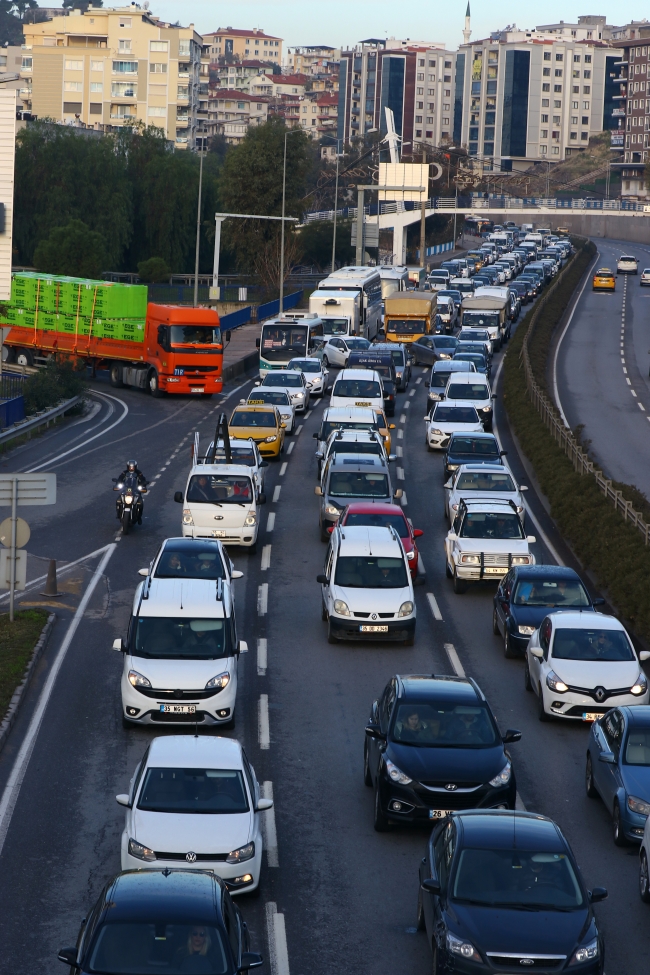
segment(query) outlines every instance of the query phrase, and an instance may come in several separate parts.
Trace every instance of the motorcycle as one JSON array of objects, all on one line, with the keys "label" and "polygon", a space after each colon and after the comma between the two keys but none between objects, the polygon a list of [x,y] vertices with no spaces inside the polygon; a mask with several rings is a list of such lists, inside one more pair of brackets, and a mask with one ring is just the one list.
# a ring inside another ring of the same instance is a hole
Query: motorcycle
[{"label": "motorcycle", "polygon": [[143,508],[142,494],[147,493],[146,484],[138,484],[138,475],[134,473],[128,473],[123,481],[113,478],[115,486],[113,490],[120,492],[116,505],[117,516],[121,523],[123,535],[128,534],[134,524],[141,523]]}]

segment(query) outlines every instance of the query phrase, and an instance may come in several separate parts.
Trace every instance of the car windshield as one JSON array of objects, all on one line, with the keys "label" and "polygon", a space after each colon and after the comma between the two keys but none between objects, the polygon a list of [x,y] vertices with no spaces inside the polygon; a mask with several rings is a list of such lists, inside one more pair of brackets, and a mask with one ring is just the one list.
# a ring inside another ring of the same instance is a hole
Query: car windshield
[{"label": "car windshield", "polygon": [[393,589],[402,589],[408,587],[406,568],[402,558],[386,558],[367,556],[345,556],[338,558],[335,575],[335,585],[348,588]]},{"label": "car windshield", "polygon": [[167,975],[182,975],[193,972],[208,975],[225,975],[232,970],[225,942],[225,935],[216,927],[200,923],[186,924],[186,912],[182,912],[183,920],[180,924],[170,920],[167,913],[164,920],[104,922],[98,929],[88,956],[83,965],[83,970],[96,975],[150,975],[154,972],[163,972]]},{"label": "car windshield", "polygon": [[233,413],[230,422],[230,426],[235,428],[240,427],[245,427],[276,428],[276,414],[268,411],[238,410]]},{"label": "car windshield", "polygon": [[477,371],[486,370],[486,361],[484,356],[482,353],[462,352],[457,352],[454,357],[454,361],[464,361],[473,363]]},{"label": "car windshield", "polygon": [[134,656],[156,659],[214,659],[231,656],[233,652],[232,646],[230,620],[211,618],[212,619],[161,617],[140,617],[132,619],[129,649]]},{"label": "car windshield", "polygon": [[171,345],[218,345],[222,343],[220,327],[193,325],[182,326],[180,325],[172,325],[170,339]]},{"label": "car windshield", "polygon": [[507,907],[520,910],[574,910],[584,907],[584,898],[573,867],[566,854],[559,852],[540,852],[524,850],[519,848],[490,850],[462,849],[451,885],[451,896],[453,900],[494,907]]},{"label": "car windshield", "polygon": [[478,383],[453,383],[449,385],[448,396],[449,400],[485,400],[489,399],[489,393],[487,385]]},{"label": "car windshield", "polygon": [[514,592],[512,601],[514,605],[537,607],[552,607],[571,608],[587,607],[592,604],[582,583],[578,580],[560,578],[556,581],[544,579],[523,579],[518,582]]},{"label": "car windshield", "polygon": [[[232,463],[251,467],[255,467],[257,463],[255,452],[253,447],[238,447],[231,443],[231,451]],[[214,463],[225,463],[227,458],[224,445],[218,445],[214,455]]]},{"label": "car windshield", "polygon": [[262,384],[263,386],[278,387],[302,387],[303,383],[299,375],[280,374],[271,372],[267,374]]},{"label": "car windshield", "polygon": [[434,347],[437,349],[442,349],[446,350],[451,349],[456,349],[458,343],[455,337],[449,336],[436,336],[433,340]]},{"label": "car windshield", "polygon": [[249,395],[248,403],[252,405],[257,404],[286,405],[290,405],[289,394],[282,390],[276,389],[266,389],[258,388]]},{"label": "car windshield", "polygon": [[499,326],[499,315],[497,312],[493,313],[464,311],[463,316],[463,326],[473,328],[473,327],[496,328]]},{"label": "car windshield", "polygon": [[387,498],[389,493],[387,475],[383,473],[336,471],[331,473],[328,487],[327,494],[336,497],[347,497],[351,498],[358,497],[376,497]]},{"label": "car windshield", "polygon": [[434,370],[431,375],[430,388],[441,389],[445,389],[447,385],[451,371],[443,372],[439,372]]},{"label": "car windshield", "polygon": [[368,339],[360,338],[346,338],[345,342],[348,348],[348,349],[357,351],[362,350],[368,349],[371,344]]},{"label": "car windshield", "polygon": [[475,407],[451,407],[439,405],[435,407],[432,419],[434,422],[445,423],[468,423],[479,424],[479,419]]},{"label": "car windshield", "polygon": [[367,442],[353,442],[339,441],[335,440],[332,444],[331,449],[331,453],[340,454],[340,453],[357,454],[371,454],[379,457],[383,456],[383,450],[380,444],[375,441]]},{"label": "car windshield", "polygon": [[409,538],[409,532],[405,519],[402,515],[396,514],[363,512],[361,513],[351,513],[346,516],[344,525],[351,526],[392,527],[396,531],[400,538]]},{"label": "car windshield", "polygon": [[217,543],[206,542],[189,539],[172,542],[167,542],[156,566],[154,574],[155,578],[179,578],[215,580],[225,578],[225,573],[221,556]]},{"label": "car windshield", "polygon": [[249,807],[241,771],[228,769],[164,768],[149,767],[137,801],[137,809],[166,813],[215,814],[222,813],[246,813]]},{"label": "car windshield", "polygon": [[453,438],[450,444],[449,453],[461,455],[494,456],[498,457],[499,453],[498,446],[495,439],[489,438],[474,438],[461,436]]},{"label": "car windshield", "polygon": [[380,398],[381,394],[380,384],[376,381],[372,380],[352,379],[341,379],[335,383],[332,396],[347,397],[353,397]]},{"label": "car windshield", "polygon": [[650,729],[633,729],[630,731],[625,752],[625,763],[631,765],[650,766]]},{"label": "car windshield", "polygon": [[505,472],[467,472],[460,474],[455,487],[460,490],[514,492],[516,488],[509,474]]},{"label": "car windshield", "polygon": [[386,321],[386,330],[398,334],[416,334],[426,332],[426,320],[413,318],[405,319],[391,318]]},{"label": "car windshield", "polygon": [[289,368],[295,369],[307,373],[319,373],[322,369],[322,364],[317,359],[304,359],[300,360],[292,360],[289,364]]},{"label": "car windshield", "polygon": [[324,336],[331,336],[346,335],[348,330],[349,321],[345,318],[330,318],[326,317],[322,319],[323,322]]},{"label": "car windshield", "polygon": [[250,504],[253,498],[251,478],[245,476],[221,474],[198,474],[191,477],[186,496],[186,502],[195,503],[207,503],[219,506],[223,504]]},{"label": "car windshield", "polygon": [[440,701],[434,702],[401,704],[397,712],[392,731],[392,740],[406,744],[434,747],[487,747],[495,745],[499,740],[498,732],[486,707],[481,705],[469,706]]},{"label": "car windshield", "polygon": [[557,659],[565,659],[587,661],[620,662],[636,660],[636,655],[625,632],[617,630],[604,629],[560,628],[555,629],[553,641],[552,656]]},{"label": "car windshield", "polygon": [[469,511],[465,517],[460,534],[462,538],[503,540],[524,538],[521,522],[516,513],[500,512],[477,512]]}]

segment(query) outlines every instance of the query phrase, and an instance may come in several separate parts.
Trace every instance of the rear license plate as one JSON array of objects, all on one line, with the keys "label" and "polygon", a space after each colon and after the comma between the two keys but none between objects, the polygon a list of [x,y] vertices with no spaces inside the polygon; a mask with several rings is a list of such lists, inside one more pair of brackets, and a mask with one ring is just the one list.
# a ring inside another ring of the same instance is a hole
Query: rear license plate
[{"label": "rear license plate", "polygon": [[600,713],[592,712],[584,712],[582,716],[582,720],[588,722],[592,722],[598,720],[602,716]]},{"label": "rear license plate", "polygon": [[201,394],[204,393],[204,387],[192,387],[191,389],[191,393],[197,393]]},{"label": "rear license plate", "polygon": [[371,403],[367,401],[356,401],[355,404],[356,407],[370,407]]},{"label": "rear license plate", "polygon": [[429,819],[440,819],[444,818],[452,813],[452,810],[434,809],[429,809]]},{"label": "rear license plate", "polygon": [[360,632],[372,633],[375,632],[388,632],[389,628],[388,625],[360,625]]},{"label": "rear license plate", "polygon": [[159,707],[160,712],[175,714],[186,714],[190,715],[196,713],[196,705],[184,705],[164,704],[160,704]]},{"label": "rear license plate", "polygon": [[212,537],[219,538],[227,537],[226,536],[226,530],[217,529],[213,529],[211,533]]},{"label": "rear license plate", "polygon": [[504,567],[485,567],[484,570],[484,574],[498,574],[502,575],[506,573],[507,569]]}]

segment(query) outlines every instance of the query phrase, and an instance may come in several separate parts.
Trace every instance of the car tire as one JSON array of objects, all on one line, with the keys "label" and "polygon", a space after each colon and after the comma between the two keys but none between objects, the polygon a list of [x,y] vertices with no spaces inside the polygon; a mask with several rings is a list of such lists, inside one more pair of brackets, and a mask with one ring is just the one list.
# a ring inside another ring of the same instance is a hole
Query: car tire
[{"label": "car tire", "polygon": [[372,787],[373,784],[372,777],[369,766],[369,761],[367,743],[366,741],[364,744],[364,784],[368,787]]},{"label": "car tire", "polygon": [[492,624],[493,634],[498,636],[500,633],[498,622],[498,619],[496,611],[496,607],[493,608]]},{"label": "car tire", "polygon": [[332,630],[331,621],[328,616],[327,627],[327,640],[328,644],[335,645],[338,641],[334,635]]},{"label": "car tire", "polygon": [[446,561],[445,563],[445,569],[446,577],[449,579],[453,578],[452,577],[452,573],[450,569],[449,565]]},{"label": "car tire", "polygon": [[467,591],[468,585],[466,581],[459,578],[456,570],[454,570],[453,577],[453,590],[455,594],[463,594]]},{"label": "car tire", "polygon": [[591,756],[588,752],[586,760],[585,779],[585,786],[587,797],[594,799],[598,797],[598,792],[595,786],[593,776],[593,768]]},{"label": "car tire", "polygon": [[615,801],[613,809],[612,822],[612,831],[614,844],[619,847],[624,847],[628,845],[628,841],[624,834],[621,822],[620,807],[618,801]]},{"label": "car tire", "polygon": [[123,388],[122,373],[122,365],[118,363],[112,363],[110,369],[110,385],[114,388]]},{"label": "car tire", "polygon": [[508,659],[514,659],[517,655],[516,651],[513,651],[508,630],[507,625],[504,625],[504,657]]},{"label": "car tire", "polygon": [[524,686],[526,691],[531,692],[533,691],[533,688],[530,676],[530,673],[527,655],[526,656],[524,667]]},{"label": "car tire", "polygon": [[387,832],[390,826],[389,821],[381,809],[380,802],[379,791],[377,787],[375,790],[374,809],[374,818],[373,825],[376,832]]},{"label": "car tire", "polygon": [[432,949],[432,966],[431,970],[433,975],[442,975],[442,966],[440,960],[440,953],[438,947],[434,942]]},{"label": "car tire", "polygon": [[650,903],[650,886],[648,860],[645,851],[642,851],[640,855],[639,876],[639,891],[641,899],[644,903]]},{"label": "car tire", "polygon": [[538,690],[538,718],[540,722],[546,722],[550,721],[550,715],[545,711],[544,704],[543,693],[542,688],[540,683]]},{"label": "car tire", "polygon": [[323,355],[322,361],[323,365],[326,369],[330,364],[327,355]]},{"label": "car tire", "polygon": [[421,887],[418,893],[416,920],[416,929],[419,931],[425,931],[425,919],[422,898],[422,892]]},{"label": "car tire", "polygon": [[322,600],[321,617],[322,621],[327,622],[328,618],[328,615],[327,610],[323,601]]}]

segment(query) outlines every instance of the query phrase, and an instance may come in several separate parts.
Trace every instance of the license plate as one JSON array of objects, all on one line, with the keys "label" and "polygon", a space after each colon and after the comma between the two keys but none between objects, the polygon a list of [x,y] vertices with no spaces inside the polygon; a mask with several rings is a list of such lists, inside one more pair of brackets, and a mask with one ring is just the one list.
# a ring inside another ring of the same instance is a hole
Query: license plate
[{"label": "license plate", "polygon": [[160,704],[159,707],[160,712],[175,714],[186,714],[190,715],[196,713],[196,705],[186,705],[164,704]]},{"label": "license plate", "polygon": [[204,389],[202,386],[201,388],[197,387],[192,387],[191,390],[192,393],[196,393],[200,394],[204,393]]},{"label": "license plate", "polygon": [[226,530],[217,529],[213,529],[211,533],[212,537],[219,538],[227,537],[226,536]]},{"label": "license plate", "polygon": [[429,809],[429,819],[440,819],[444,818],[452,813],[452,810],[434,809]]},{"label": "license plate", "polygon": [[498,574],[502,575],[506,573],[507,569],[504,567],[485,567],[484,570],[484,574]]},{"label": "license plate", "polygon": [[370,407],[372,403],[365,401],[356,401],[354,406],[361,407]]},{"label": "license plate", "polygon": [[388,625],[360,625],[360,631],[368,633],[379,632],[388,632],[389,629]]},{"label": "license plate", "polygon": [[593,712],[584,712],[582,716],[582,720],[588,722],[592,722],[597,720],[603,716],[599,713]]}]

